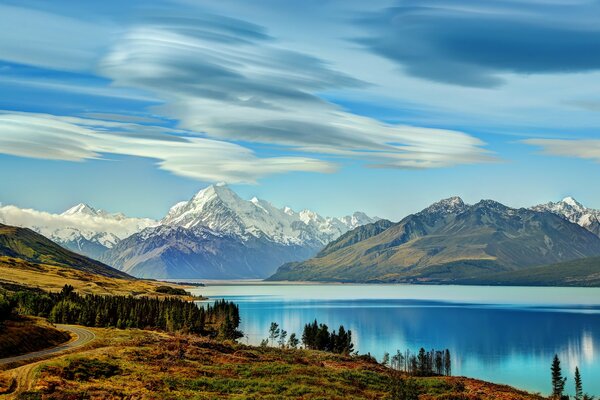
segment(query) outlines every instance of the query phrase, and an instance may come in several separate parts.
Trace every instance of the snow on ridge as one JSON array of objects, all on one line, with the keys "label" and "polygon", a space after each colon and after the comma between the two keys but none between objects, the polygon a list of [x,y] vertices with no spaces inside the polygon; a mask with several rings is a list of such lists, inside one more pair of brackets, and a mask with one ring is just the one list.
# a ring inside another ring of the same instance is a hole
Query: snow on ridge
[{"label": "snow on ridge", "polygon": [[0,222],[5,224],[22,227],[28,227],[58,243],[64,243],[77,240],[81,238],[94,241],[106,247],[111,247],[120,240],[149,226],[156,225],[156,221],[145,218],[129,218],[120,213],[116,214],[110,214],[100,210],[96,210],[88,206],[80,204],[61,214],[57,214],[31,209],[22,209],[12,205],[0,206]]}]

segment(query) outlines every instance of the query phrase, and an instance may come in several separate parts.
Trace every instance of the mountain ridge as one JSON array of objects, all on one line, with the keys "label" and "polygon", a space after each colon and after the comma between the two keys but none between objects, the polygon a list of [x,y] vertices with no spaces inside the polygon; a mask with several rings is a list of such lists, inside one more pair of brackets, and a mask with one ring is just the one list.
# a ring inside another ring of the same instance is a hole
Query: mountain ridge
[{"label": "mountain ridge", "polygon": [[[472,205],[466,205],[458,196],[439,201],[419,212],[408,216],[387,228],[348,246],[344,246],[322,257],[318,257],[299,263],[283,265],[269,280],[304,280],[374,282],[426,282],[449,283],[457,279],[463,279],[500,271],[512,271],[543,264],[547,264],[585,257],[600,255],[600,239],[591,232],[550,211],[536,211],[524,208],[514,209],[492,200],[484,200]],[[337,246],[335,240],[330,246]]]}]

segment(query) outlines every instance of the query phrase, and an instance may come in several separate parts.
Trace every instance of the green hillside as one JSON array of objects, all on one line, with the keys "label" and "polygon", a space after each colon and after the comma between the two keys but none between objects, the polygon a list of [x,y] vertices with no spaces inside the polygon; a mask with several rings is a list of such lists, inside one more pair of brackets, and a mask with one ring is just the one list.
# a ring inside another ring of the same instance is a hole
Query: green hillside
[{"label": "green hillside", "polygon": [[579,259],[567,262],[529,268],[525,270],[491,274],[486,276],[472,279],[459,280],[457,283],[466,284],[474,284],[518,286],[579,286],[600,287],[600,257]]},{"label": "green hillside", "polygon": [[135,279],[130,276],[109,266],[65,249],[43,236],[29,229],[10,226],[0,224],[0,256],[12,257],[25,260],[30,262],[67,267],[82,271],[114,278],[131,279]]}]

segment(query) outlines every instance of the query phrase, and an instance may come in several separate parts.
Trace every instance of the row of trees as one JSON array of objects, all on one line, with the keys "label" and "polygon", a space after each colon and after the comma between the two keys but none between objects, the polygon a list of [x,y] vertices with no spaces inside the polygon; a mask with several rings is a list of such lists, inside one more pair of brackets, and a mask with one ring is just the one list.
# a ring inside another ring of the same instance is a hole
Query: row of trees
[{"label": "row of trees", "polygon": [[390,357],[389,353],[385,352],[382,362],[385,365],[390,367],[395,370],[405,372],[410,375],[417,376],[424,376],[445,375],[450,376],[452,368],[451,355],[449,350],[435,350],[427,351],[422,347],[417,354],[413,353],[409,350],[402,352],[399,349],[396,354]]},{"label": "row of trees", "polygon": [[[301,338],[303,346],[308,349],[326,351],[335,353],[348,355],[353,352],[354,348],[352,341],[352,332],[346,329],[341,325],[338,330],[329,331],[327,324],[319,324],[316,319],[315,321],[304,326],[303,333]],[[261,342],[262,347],[269,345],[273,346],[277,345],[282,348],[297,348],[300,343],[300,341],[295,333],[291,334],[288,340],[288,332],[280,328],[279,324],[272,322],[269,329],[269,336]]]},{"label": "row of trees", "polygon": [[[559,357],[555,354],[551,368],[552,390],[551,400],[566,400],[570,398],[569,396],[564,394],[567,378],[562,376],[562,370]],[[574,400],[593,400],[594,397],[584,393],[581,375],[578,367],[576,366],[574,376],[575,393]]]},{"label": "row of trees", "polygon": [[124,328],[159,329],[171,332],[180,331],[201,334],[217,335],[225,339],[235,339],[242,336],[238,329],[240,323],[239,310],[236,304],[222,300],[200,308],[193,303],[174,298],[135,298],[131,296],[78,295],[71,285],[65,285],[60,293],[52,293],[25,291],[17,292],[10,298],[14,308],[20,313],[45,317],[52,322],[58,323],[77,324],[87,326]]},{"label": "row of trees", "polygon": [[341,324],[337,332],[334,330],[330,332],[328,326],[325,324],[319,324],[316,319],[311,323],[309,323],[304,326],[302,337],[302,341],[304,346],[309,349],[325,351],[347,355],[353,352],[354,348],[352,341],[352,334],[351,330],[346,330]]}]

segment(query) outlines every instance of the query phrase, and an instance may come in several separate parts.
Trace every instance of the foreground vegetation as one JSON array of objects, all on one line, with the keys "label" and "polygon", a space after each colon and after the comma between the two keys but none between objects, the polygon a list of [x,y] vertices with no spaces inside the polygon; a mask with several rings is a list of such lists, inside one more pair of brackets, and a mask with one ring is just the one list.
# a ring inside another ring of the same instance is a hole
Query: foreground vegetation
[{"label": "foreground vegetation", "polygon": [[20,317],[13,320],[7,320],[1,321],[0,334],[0,358],[12,356],[24,353],[33,352],[61,344],[71,339],[70,335],[66,332],[57,329],[42,318],[26,317]]},{"label": "foreground vegetation", "polygon": [[[527,400],[542,398],[508,387],[459,377],[425,377],[409,378],[403,373],[392,371],[369,357],[348,356],[312,350],[248,346],[230,341],[219,341],[195,335],[170,334],[148,331],[93,328],[99,341],[79,353],[68,355],[43,363],[37,367],[28,391],[19,394],[18,398],[33,399],[137,398],[142,399],[400,399],[398,389],[408,384],[414,386],[421,400],[446,399],[490,400],[495,399]],[[12,373],[7,370],[3,376],[4,387],[9,387]]]},{"label": "foreground vegetation", "polygon": [[71,324],[99,327],[138,328],[157,329],[169,332],[187,332],[205,335],[218,336],[224,339],[235,339],[242,336],[237,329],[240,322],[238,306],[233,303],[221,301],[200,308],[194,303],[175,298],[135,298],[131,296],[111,296],[81,295],[75,292],[73,286],[65,285],[61,291],[56,293],[28,290],[21,290],[0,294],[0,322],[16,314],[43,317],[54,323]]}]

